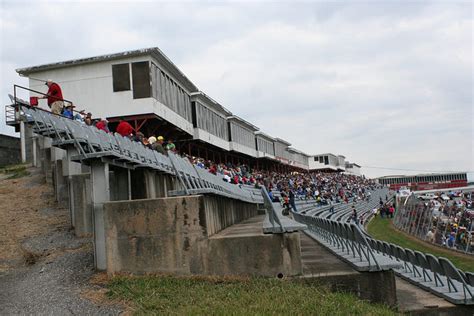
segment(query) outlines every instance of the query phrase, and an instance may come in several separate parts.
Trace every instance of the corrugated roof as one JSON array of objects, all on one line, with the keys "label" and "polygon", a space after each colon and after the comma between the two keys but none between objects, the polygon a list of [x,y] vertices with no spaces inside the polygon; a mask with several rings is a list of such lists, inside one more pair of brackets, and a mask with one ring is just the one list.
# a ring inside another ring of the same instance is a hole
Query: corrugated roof
[{"label": "corrugated roof", "polygon": [[190,93],[191,97],[194,97],[198,99],[201,99],[204,104],[211,107],[218,112],[225,115],[226,117],[228,116],[232,116],[232,113],[227,109],[209,96],[201,91],[197,91],[199,92]]},{"label": "corrugated roof", "polygon": [[115,60],[132,57],[143,56],[150,55],[160,62],[165,68],[191,92],[195,92],[199,90],[172,61],[157,47],[151,47],[153,48],[148,48],[116,53],[78,59],[59,62],[46,64],[35,66],[16,69],[17,73],[21,75],[27,76],[33,73],[48,70],[56,69],[106,61]]},{"label": "corrugated roof", "polygon": [[259,129],[259,128],[245,120],[239,117],[240,116],[232,115],[234,116],[229,116],[227,119],[231,121],[234,120],[239,123],[245,126],[254,131],[258,131]]}]

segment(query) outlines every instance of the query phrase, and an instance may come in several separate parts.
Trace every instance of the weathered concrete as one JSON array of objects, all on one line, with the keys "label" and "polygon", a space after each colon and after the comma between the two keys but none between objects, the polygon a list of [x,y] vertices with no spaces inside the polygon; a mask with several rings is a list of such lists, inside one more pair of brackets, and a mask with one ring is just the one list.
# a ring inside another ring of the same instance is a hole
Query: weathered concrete
[{"label": "weathered concrete", "polygon": [[[256,208],[251,212],[244,203],[227,199],[229,208],[219,202],[205,201],[217,198],[206,196],[179,197],[126,201],[104,203],[104,218],[106,241],[107,273],[123,272],[144,273],[203,274],[229,275],[228,274],[277,276],[280,272],[284,275],[293,275],[301,273],[301,266],[298,234],[280,235],[263,235],[262,230],[262,215],[245,222],[244,215],[231,214],[239,211],[238,203],[243,214],[254,216],[257,212]],[[216,215],[220,210],[224,215]],[[241,221],[240,225],[231,226]],[[221,229],[220,235],[215,233]]]},{"label": "weathered concrete", "polygon": [[394,307],[397,305],[397,299],[395,281],[395,277],[393,271],[370,272],[360,273],[353,269],[346,263],[342,261],[317,242],[306,235],[302,233],[301,240],[301,244],[302,260],[304,276],[302,279],[306,282],[312,282],[326,284],[330,286],[333,290],[353,293],[362,299],[368,300],[372,302],[381,303]]},{"label": "weathered concrete", "polygon": [[428,315],[432,316],[439,315],[447,316],[450,315],[455,316],[468,315],[472,316],[474,313],[474,308],[471,306],[454,305],[442,298],[438,297],[431,293],[423,290],[420,288],[396,276],[396,288],[398,303],[398,311],[412,315]]},{"label": "weathered concrete", "polygon": [[176,188],[175,184],[176,178],[167,174],[165,174],[155,173],[155,188],[156,196],[157,198],[162,197],[168,197],[168,191],[172,190],[176,190]]},{"label": "weathered concrete", "polygon": [[20,144],[20,140],[19,138],[6,135],[0,135],[0,167],[13,164],[21,163]]},{"label": "weathered concrete", "polygon": [[40,153],[39,157],[40,161],[40,165],[45,177],[46,182],[50,184],[54,183],[53,182],[52,175],[52,166],[51,162],[52,154],[52,149],[51,144],[52,142],[50,138],[44,137],[41,136],[38,140],[38,142],[40,149]]},{"label": "weathered concrete", "polygon": [[113,273],[122,271],[136,273],[161,272],[179,274],[190,274],[194,272],[202,272],[206,270],[205,265],[206,244],[205,240],[204,229],[199,220],[199,215],[202,210],[201,197],[197,196],[114,202],[104,204],[104,221],[106,233],[107,263],[107,273]]},{"label": "weathered concrete", "polygon": [[157,198],[156,181],[156,175],[155,171],[149,170],[144,170],[145,189],[146,191],[146,198],[151,199]]},{"label": "weathered concrete", "polygon": [[95,267],[99,270],[104,270],[107,268],[106,253],[106,249],[104,215],[104,203],[109,202],[110,198],[109,165],[106,163],[102,163],[99,161],[93,161],[91,165],[92,201],[93,217],[93,225],[94,229],[93,233],[94,255]]},{"label": "weathered concrete", "polygon": [[204,211],[203,215],[206,217],[201,218],[201,222],[205,223],[205,234],[210,237],[228,227],[258,214],[257,205],[238,201],[218,196],[205,196],[202,200]]},{"label": "weathered concrete", "polygon": [[68,177],[63,176],[63,164],[66,160],[59,159],[61,160],[55,160],[52,164],[52,176],[55,199],[61,207],[69,207],[69,194]]},{"label": "weathered concrete", "polygon": [[92,209],[92,199],[91,195],[92,191],[90,179],[90,174],[71,175],[70,184],[74,193],[71,203],[75,211],[71,213],[73,217],[72,220],[74,227],[75,234],[80,237],[87,236],[91,236],[93,232]]},{"label": "weathered concrete", "polygon": [[147,197],[147,192],[145,176],[145,170],[141,169],[138,169],[134,170],[130,170],[131,178],[131,198],[132,200],[139,199],[146,199]]},{"label": "weathered concrete", "polygon": [[272,276],[277,277],[301,275],[302,271],[300,240],[300,233],[282,234],[263,234],[262,228],[264,216],[258,215],[231,226],[225,229],[219,233],[209,238],[209,255],[208,274],[217,275],[226,275],[230,274],[247,275]]},{"label": "weathered concrete", "polygon": [[131,195],[129,179],[129,170],[121,168],[113,168],[110,174],[110,201],[116,201],[127,200],[131,199]]}]

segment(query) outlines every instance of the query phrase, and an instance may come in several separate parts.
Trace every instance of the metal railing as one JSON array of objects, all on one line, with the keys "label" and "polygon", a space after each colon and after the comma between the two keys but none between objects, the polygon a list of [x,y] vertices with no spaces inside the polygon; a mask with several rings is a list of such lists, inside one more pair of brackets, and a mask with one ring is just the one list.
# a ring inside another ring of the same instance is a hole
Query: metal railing
[{"label": "metal railing", "polygon": [[[472,231],[474,227],[474,218],[466,210],[462,211],[462,209],[445,206],[438,205],[437,207],[430,202],[418,199],[415,195],[411,195],[398,203],[397,211],[393,222],[395,227],[404,232],[425,241],[431,242],[436,245],[447,247],[456,251],[461,251],[468,254],[473,254],[474,249],[471,245],[473,241]],[[451,236],[452,233],[455,236],[453,245],[449,246],[446,238]],[[456,215],[459,211],[463,214],[459,217]],[[431,229],[432,234],[431,238],[428,234]],[[455,215],[457,220],[452,220]]]},{"label": "metal railing", "polygon": [[309,235],[322,243],[332,251],[336,253],[338,256],[356,266],[355,268],[360,271],[380,271],[389,268],[393,268],[393,261],[388,265],[381,265],[377,259],[364,234],[357,225],[328,219],[308,216],[294,212],[293,215],[298,222],[304,223],[308,226],[308,230],[313,234]]},{"label": "metal railing", "polygon": [[[21,103],[23,103],[20,105],[31,105],[27,102],[19,99],[18,96],[17,90],[23,90],[27,91],[31,93],[32,92],[36,94],[38,94],[44,97],[48,97],[48,94],[43,92],[31,89],[23,86],[17,85],[15,83],[13,91],[13,101],[15,106],[16,106]],[[72,106],[73,102],[69,100],[62,98],[64,99],[58,100],[71,104]]]},{"label": "metal railing", "polygon": [[263,199],[263,203],[265,208],[267,212],[268,219],[273,227],[273,231],[276,233],[280,233],[284,232],[284,228],[278,215],[272,203],[273,203],[270,199],[268,192],[264,186],[261,187],[261,192]]}]

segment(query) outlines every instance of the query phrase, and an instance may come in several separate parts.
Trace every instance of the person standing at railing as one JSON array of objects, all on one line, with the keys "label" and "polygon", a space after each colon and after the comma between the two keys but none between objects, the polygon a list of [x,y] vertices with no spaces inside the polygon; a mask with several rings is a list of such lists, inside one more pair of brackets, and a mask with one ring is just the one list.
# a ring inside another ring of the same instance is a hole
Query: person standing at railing
[{"label": "person standing at railing", "polygon": [[356,224],[358,224],[358,219],[357,212],[354,205],[352,207],[352,221]]},{"label": "person standing at railing", "polygon": [[295,202],[295,197],[294,193],[292,189],[289,189],[289,202],[291,206],[291,208],[295,211],[293,212],[297,212],[297,210]]},{"label": "person standing at railing", "polygon": [[48,91],[46,96],[38,97],[42,99],[47,99],[48,106],[51,108],[51,112],[55,114],[61,114],[64,106],[62,91],[59,85],[51,80],[46,80],[48,81],[44,84],[48,86]]},{"label": "person standing at railing", "polygon": [[335,211],[332,199],[330,197],[329,202],[329,210],[332,215],[333,213],[334,215]]}]

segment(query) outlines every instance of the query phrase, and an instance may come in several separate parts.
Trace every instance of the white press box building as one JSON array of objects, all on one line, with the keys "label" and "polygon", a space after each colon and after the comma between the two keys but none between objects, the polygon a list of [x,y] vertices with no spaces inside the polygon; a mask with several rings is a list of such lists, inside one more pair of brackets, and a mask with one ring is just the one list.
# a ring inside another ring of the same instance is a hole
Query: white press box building
[{"label": "white press box building", "polygon": [[[47,90],[43,80],[50,79],[61,86],[64,98],[73,102],[78,109],[84,109],[92,113],[94,118],[107,118],[112,129],[122,117],[130,122],[136,131],[141,131],[146,135],[160,135],[175,142],[179,151],[215,161],[241,162],[272,170],[282,170],[296,168],[306,170],[346,171],[345,156],[332,154],[310,155],[291,147],[291,142],[265,134],[259,128],[233,113],[198,89],[158,47],[138,50],[17,69],[18,74],[29,78],[29,89],[45,92]],[[39,106],[47,108],[45,101],[41,101]],[[360,168],[351,174],[360,174]],[[38,96],[33,93],[29,96]]]}]

